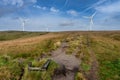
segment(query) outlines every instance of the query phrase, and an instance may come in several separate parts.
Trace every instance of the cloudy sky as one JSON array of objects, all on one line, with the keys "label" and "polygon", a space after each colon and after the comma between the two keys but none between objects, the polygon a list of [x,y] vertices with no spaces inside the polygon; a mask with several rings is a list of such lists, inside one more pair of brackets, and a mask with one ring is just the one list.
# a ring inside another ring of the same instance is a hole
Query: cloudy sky
[{"label": "cloudy sky", "polygon": [[88,17],[90,16],[96,12],[96,14],[93,19],[94,23],[94,25],[92,25],[92,30],[120,30],[120,0],[0,0],[0,31],[9,30],[17,30],[21,31],[22,29],[23,22],[25,19],[25,30],[28,31],[47,31],[45,30],[53,31],[80,30],[88,30],[89,28],[90,23],[90,19],[83,18],[86,16]]}]

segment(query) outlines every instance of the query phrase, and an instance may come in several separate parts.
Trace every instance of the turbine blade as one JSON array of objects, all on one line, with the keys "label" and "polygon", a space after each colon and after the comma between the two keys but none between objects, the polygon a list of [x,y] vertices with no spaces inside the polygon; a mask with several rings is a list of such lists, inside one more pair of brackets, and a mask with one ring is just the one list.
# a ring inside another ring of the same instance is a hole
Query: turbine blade
[{"label": "turbine blade", "polygon": [[96,14],[96,11],[91,17],[93,18]]}]

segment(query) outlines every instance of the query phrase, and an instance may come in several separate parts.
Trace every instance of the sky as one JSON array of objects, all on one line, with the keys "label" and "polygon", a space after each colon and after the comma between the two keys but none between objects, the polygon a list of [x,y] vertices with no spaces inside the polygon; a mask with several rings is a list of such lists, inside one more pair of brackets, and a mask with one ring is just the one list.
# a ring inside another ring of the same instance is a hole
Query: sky
[{"label": "sky", "polygon": [[4,31],[13,30],[22,31],[23,29],[23,20],[25,23],[25,31],[74,31],[74,30],[78,31],[89,30],[90,24],[90,20],[89,18],[85,18],[85,16],[88,17],[92,16],[95,12],[96,13],[93,19],[94,24],[92,26],[92,30],[120,30],[120,0],[0,0],[0,31]]}]

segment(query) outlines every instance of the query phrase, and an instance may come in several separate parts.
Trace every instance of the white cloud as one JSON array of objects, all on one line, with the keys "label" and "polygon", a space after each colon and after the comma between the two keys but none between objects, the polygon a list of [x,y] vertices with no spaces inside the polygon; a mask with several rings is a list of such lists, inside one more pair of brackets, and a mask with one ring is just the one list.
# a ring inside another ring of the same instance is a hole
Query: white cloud
[{"label": "white cloud", "polygon": [[46,7],[42,7],[38,5],[35,5],[32,7],[37,8],[42,10],[46,10],[48,8]]},{"label": "white cloud", "polygon": [[28,6],[37,2],[37,0],[0,0],[0,17],[4,17],[2,16],[7,15],[11,13],[18,12],[16,11],[21,10],[27,7],[30,7]]},{"label": "white cloud", "polygon": [[23,5],[24,3],[24,1],[22,0],[3,0],[3,4],[6,5],[17,5],[18,7]]},{"label": "white cloud", "polygon": [[41,9],[41,6],[35,5],[32,7]]},{"label": "white cloud", "polygon": [[4,5],[10,5],[19,7],[23,6],[23,4],[27,2],[28,3],[36,3],[38,1],[36,0],[1,0]]},{"label": "white cloud", "polygon": [[38,1],[36,0],[28,0],[34,3],[36,3]]},{"label": "white cloud", "polygon": [[109,0],[99,0],[98,2],[92,5],[92,7],[95,7],[100,5]]},{"label": "white cloud", "polygon": [[46,7],[42,7],[42,10],[46,10],[48,8]]},{"label": "white cloud", "polygon": [[59,9],[54,8],[56,7],[52,7],[51,6],[50,11],[54,13],[58,13],[59,11]]},{"label": "white cloud", "polygon": [[[112,2],[114,1],[108,2],[107,1],[105,5],[105,3],[95,6],[94,5],[94,9],[98,12],[97,13],[96,17],[98,18],[95,18],[95,21],[97,22],[95,22],[97,26],[96,29],[98,29],[101,30],[99,29],[104,30],[109,30],[112,29],[110,30],[114,29],[113,30],[117,29],[115,30],[120,29],[120,25],[119,27],[120,23],[119,24],[120,16],[119,18],[120,14],[119,16],[120,12],[120,0],[115,0],[117,1]],[[103,0],[105,1],[107,0]]]},{"label": "white cloud", "polygon": [[68,12],[67,10],[67,14],[69,14],[73,16],[78,16],[79,13],[77,11],[73,10],[69,10]]},{"label": "white cloud", "polygon": [[67,26],[73,26],[77,23],[70,21],[72,20],[68,21],[69,20],[65,21],[64,21],[59,24],[59,26],[64,26],[62,27]]},{"label": "white cloud", "polygon": [[91,6],[85,9],[84,11],[88,11],[87,10],[95,8],[100,5],[106,2],[107,1],[109,0],[100,0]]},{"label": "white cloud", "polygon": [[106,5],[99,6],[95,8],[96,10],[103,13],[112,14],[119,13],[120,11],[120,1],[119,1]]}]

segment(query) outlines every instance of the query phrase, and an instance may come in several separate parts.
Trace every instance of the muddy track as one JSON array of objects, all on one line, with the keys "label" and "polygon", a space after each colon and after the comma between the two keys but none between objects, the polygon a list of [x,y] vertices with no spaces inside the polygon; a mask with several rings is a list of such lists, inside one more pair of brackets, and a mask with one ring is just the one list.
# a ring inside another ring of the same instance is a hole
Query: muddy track
[{"label": "muddy track", "polygon": [[66,76],[61,74],[62,75],[57,75],[53,77],[53,80],[74,80],[74,78],[76,73],[77,72],[73,70],[76,68],[79,68],[80,62],[80,60],[73,55],[67,55],[64,48],[67,44],[66,43],[62,43],[61,47],[57,49],[57,50],[52,52],[51,55],[52,55],[51,58],[60,65],[64,65],[66,69]]}]

